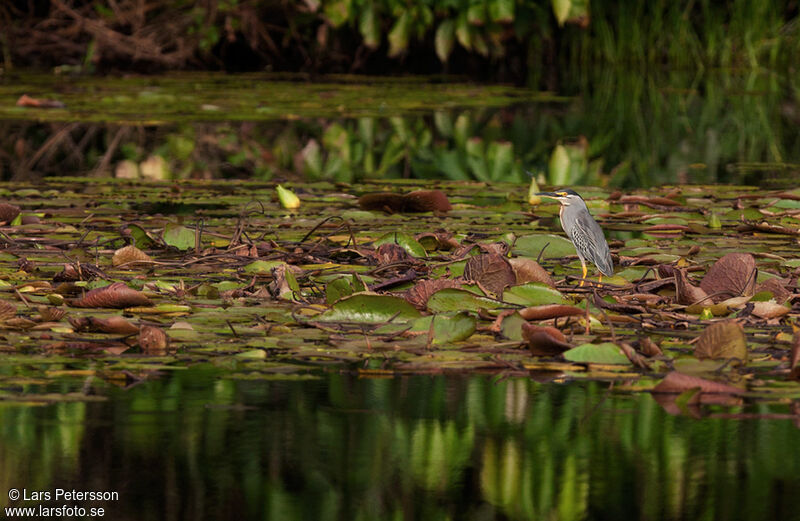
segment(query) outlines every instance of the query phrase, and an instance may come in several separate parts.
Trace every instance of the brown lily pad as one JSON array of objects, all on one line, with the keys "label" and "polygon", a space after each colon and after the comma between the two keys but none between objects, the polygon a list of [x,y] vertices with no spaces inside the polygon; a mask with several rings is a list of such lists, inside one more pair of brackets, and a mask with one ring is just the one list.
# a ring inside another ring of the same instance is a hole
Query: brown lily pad
[{"label": "brown lily pad", "polygon": [[677,268],[673,270],[675,280],[677,299],[679,304],[690,305],[697,303],[705,303],[712,304],[706,292],[701,287],[697,287],[690,283],[688,280],[685,270]]},{"label": "brown lily pad", "polygon": [[555,283],[549,273],[535,260],[523,257],[517,257],[508,259],[516,277],[516,284],[522,284],[528,282],[541,282],[551,287],[555,287]]},{"label": "brown lily pad", "polygon": [[561,331],[553,327],[547,326],[539,326],[525,322],[522,326],[522,334],[523,338],[528,344],[531,353],[535,356],[551,356],[559,354],[572,348]]},{"label": "brown lily pad", "polygon": [[0,322],[5,322],[15,317],[16,317],[17,311],[16,306],[4,300],[0,300]]},{"label": "brown lily pad", "polygon": [[66,106],[63,102],[56,100],[41,98],[35,98],[24,94],[17,100],[16,105],[20,107],[41,108],[63,108]]},{"label": "brown lily pad", "polygon": [[790,357],[790,363],[791,377],[796,380],[800,380],[800,327],[793,326],[794,334]]},{"label": "brown lily pad", "polygon": [[450,288],[461,288],[461,283],[451,279],[426,279],[418,282],[406,292],[405,299],[418,309],[426,309],[428,299],[435,293],[440,290]]},{"label": "brown lily pad", "polygon": [[380,211],[385,211],[389,213],[449,212],[452,207],[445,193],[439,190],[418,190],[406,194],[386,193],[374,193],[362,195],[359,199],[359,205],[363,210]]},{"label": "brown lily pad", "polygon": [[737,387],[727,384],[713,381],[702,378],[681,373],[677,371],[672,371],[666,375],[664,379],[652,389],[652,393],[682,393],[688,390],[695,389],[699,389],[702,393],[723,394],[741,394],[745,391]]},{"label": "brown lily pad", "polygon": [[512,267],[508,260],[502,255],[495,253],[480,254],[470,258],[465,265],[464,274],[464,279],[474,281],[490,292],[496,295],[500,295],[505,287],[516,283],[516,276]]},{"label": "brown lily pad", "polygon": [[166,353],[169,343],[169,339],[165,332],[159,328],[154,326],[145,325],[141,327],[138,340],[139,345],[144,353],[149,354],[162,354]]},{"label": "brown lily pad", "polygon": [[724,256],[714,263],[702,281],[700,287],[717,302],[732,297],[753,295],[756,281],[757,271],[754,257],[748,253],[732,253]]},{"label": "brown lily pad", "polygon": [[20,213],[20,208],[14,205],[6,203],[0,203],[0,224],[8,224],[12,222]]},{"label": "brown lily pad", "polygon": [[736,358],[746,362],[747,359],[747,347],[746,338],[742,326],[737,322],[733,320],[727,320],[712,324],[702,332],[695,347],[694,354],[698,359],[721,359]]},{"label": "brown lily pad", "polygon": [[152,263],[153,259],[148,255],[137,247],[132,245],[128,245],[115,251],[112,257],[112,265],[116,267],[125,265],[127,266]]},{"label": "brown lily pad", "polygon": [[139,327],[120,316],[114,316],[105,319],[92,317],[69,318],[69,322],[76,331],[85,331],[115,334],[130,335],[139,332]]},{"label": "brown lily pad", "polygon": [[74,307],[95,308],[123,308],[143,306],[151,306],[152,303],[148,297],[141,292],[133,289],[121,282],[115,282],[108,286],[89,291],[85,296],[69,301],[70,305]]},{"label": "brown lily pad", "polygon": [[575,306],[555,304],[545,305],[527,307],[519,310],[520,316],[527,320],[541,320],[571,316],[583,315],[585,311]]}]

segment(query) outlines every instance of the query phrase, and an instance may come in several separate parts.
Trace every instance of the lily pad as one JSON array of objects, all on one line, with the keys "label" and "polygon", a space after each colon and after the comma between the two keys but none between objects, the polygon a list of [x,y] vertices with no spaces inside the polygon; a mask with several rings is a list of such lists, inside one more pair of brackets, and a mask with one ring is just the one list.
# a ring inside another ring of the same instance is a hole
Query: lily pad
[{"label": "lily pad", "polygon": [[166,244],[174,247],[180,250],[187,250],[195,247],[195,231],[180,225],[171,223],[166,225],[164,232],[163,239]]},{"label": "lily pad", "polygon": [[[475,316],[465,312],[461,312],[454,314],[439,314],[420,318],[414,321],[411,331],[431,331],[431,324],[433,328],[432,333],[432,343],[435,345],[445,345],[464,340],[468,338],[475,332],[477,325],[477,320]],[[452,345],[448,347],[457,347]]]},{"label": "lily pad", "polygon": [[508,288],[503,292],[503,301],[508,303],[526,306],[536,306],[550,304],[570,304],[571,302],[559,291],[544,284],[535,282],[525,284]]},{"label": "lily pad", "polygon": [[396,244],[400,246],[410,255],[417,258],[423,258],[427,256],[427,253],[422,245],[412,236],[403,232],[389,232],[374,242],[375,247],[385,244]]},{"label": "lily pad", "polygon": [[605,342],[600,344],[583,344],[578,346],[563,353],[565,359],[572,362],[602,364],[630,364],[630,361],[616,344],[609,342]]},{"label": "lily pad", "polygon": [[401,322],[420,318],[420,312],[404,299],[386,295],[366,294],[362,293],[353,295],[337,302],[328,310],[314,318],[315,321],[332,322],[345,322],[378,323],[393,321]]},{"label": "lily pad", "polygon": [[535,234],[533,235],[527,235],[517,238],[512,251],[514,255],[531,257],[536,260],[542,252],[541,258],[546,259],[553,259],[576,255],[575,247],[569,240],[561,236],[542,234]]},{"label": "lily pad", "polygon": [[494,309],[502,307],[502,303],[485,297],[482,297],[466,290],[453,288],[451,289],[443,289],[435,293],[428,299],[427,304],[428,310],[435,313],[457,311],[478,311],[482,309]]}]

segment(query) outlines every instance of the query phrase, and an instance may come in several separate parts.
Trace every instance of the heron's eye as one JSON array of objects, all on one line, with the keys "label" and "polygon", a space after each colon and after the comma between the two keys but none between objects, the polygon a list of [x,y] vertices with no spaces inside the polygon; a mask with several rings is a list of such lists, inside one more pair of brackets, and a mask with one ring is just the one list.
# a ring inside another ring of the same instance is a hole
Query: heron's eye
[{"label": "heron's eye", "polygon": [[568,194],[565,192],[556,192],[556,194],[562,197],[566,197]]}]

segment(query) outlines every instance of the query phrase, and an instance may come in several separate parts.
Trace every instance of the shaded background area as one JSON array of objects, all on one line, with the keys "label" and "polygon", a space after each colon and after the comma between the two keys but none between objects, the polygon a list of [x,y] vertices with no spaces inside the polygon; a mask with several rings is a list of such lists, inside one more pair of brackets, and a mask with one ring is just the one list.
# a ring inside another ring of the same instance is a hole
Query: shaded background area
[{"label": "shaded background area", "polygon": [[[122,0],[111,3],[83,0],[14,0],[0,5],[0,46],[3,58],[2,105],[10,108],[24,94],[58,100],[73,88],[74,77],[95,77],[100,90],[105,79],[137,74],[172,74],[176,71],[205,71],[199,81],[185,76],[185,86],[143,87],[132,99],[144,123],[135,125],[107,115],[101,124],[86,125],[79,117],[53,120],[46,109],[0,110],[2,179],[28,180],[48,175],[121,175],[170,178],[326,179],[347,182],[358,179],[399,177],[526,181],[526,169],[548,184],[634,187],[687,182],[786,183],[797,173],[797,125],[799,117],[795,66],[800,56],[800,28],[797,2],[702,1],[684,2],[655,1],[620,4],[603,0],[462,0],[410,2],[395,0],[218,1]],[[326,94],[305,89],[320,82],[371,82],[375,76],[417,75],[408,87],[424,100],[427,86],[444,82],[504,83],[532,93],[547,91],[561,99],[557,102],[435,108],[408,115],[387,92],[382,113],[359,118],[357,104],[343,106],[339,115],[300,116],[274,99],[264,83],[280,80],[288,93],[324,103]],[[219,114],[185,103],[185,96],[208,78],[207,71],[227,71],[211,81],[229,85],[216,104]],[[225,98],[251,98],[250,117],[225,119]],[[158,105],[175,105],[194,118],[160,118]],[[50,89],[19,72],[32,70],[48,72]],[[91,88],[85,91],[87,101],[102,100],[103,93]],[[108,103],[80,110],[108,114]],[[122,105],[131,101],[112,94],[104,94]],[[231,75],[256,70],[260,75]]]},{"label": "shaded background area", "polygon": [[[219,371],[205,365],[125,390],[109,390],[110,402],[62,403],[47,407],[5,406],[0,409],[0,490],[13,487],[46,490],[55,487],[119,491],[119,502],[97,502],[115,519],[625,519],[797,519],[798,459],[787,456],[800,440],[800,431],[788,420],[755,420],[714,413],[703,421],[667,415],[649,394],[623,395],[606,391],[603,384],[574,382],[567,386],[524,379],[497,381],[488,377],[405,377],[372,380],[334,374],[303,381],[243,381],[218,379]],[[787,406],[751,405],[741,411],[764,414],[786,412]],[[9,505],[4,493],[0,506]]]}]

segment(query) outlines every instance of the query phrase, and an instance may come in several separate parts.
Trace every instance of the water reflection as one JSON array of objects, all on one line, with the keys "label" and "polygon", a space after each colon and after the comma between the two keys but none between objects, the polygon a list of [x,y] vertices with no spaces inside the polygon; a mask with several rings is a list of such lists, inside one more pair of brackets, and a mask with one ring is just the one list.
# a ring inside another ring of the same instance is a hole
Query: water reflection
[{"label": "water reflection", "polygon": [[[800,161],[794,79],[763,72],[710,71],[696,74],[680,72],[646,75],[618,69],[580,70],[580,75],[565,78],[561,93],[572,97],[555,100],[551,97],[501,107],[485,92],[486,107],[456,107],[447,103],[413,111],[387,93],[378,115],[360,112],[360,97],[352,93],[333,114],[316,84],[260,81],[246,99],[270,99],[269,113],[255,110],[211,117],[190,103],[179,115],[147,114],[148,106],[136,107],[138,118],[151,124],[60,122],[0,120],[0,153],[6,160],[2,178],[23,181],[46,175],[97,175],[269,179],[277,177],[348,182],[366,178],[406,178],[526,182],[526,169],[542,175],[549,184],[637,187],[681,183],[787,184]],[[241,82],[234,75],[219,78],[227,87],[215,90],[221,104],[240,95]],[[297,115],[297,100],[321,101],[318,117]],[[420,82],[406,85],[413,96],[426,100],[430,85]],[[283,106],[275,91],[291,97],[293,102]],[[326,90],[333,92],[346,88],[332,83]],[[347,89],[358,92],[359,84],[346,84]],[[167,82],[171,89],[179,89],[179,82]],[[169,95],[181,98],[180,90]]]},{"label": "water reflection", "polygon": [[[487,377],[417,377],[365,380],[338,374],[311,381],[234,381],[218,379],[214,372],[200,367],[126,390],[111,389],[106,402],[62,403],[45,407],[9,406],[0,407],[0,489],[52,490],[56,487],[121,492],[119,502],[95,502],[116,519],[674,519],[789,519],[800,508],[800,460],[793,449],[800,443],[800,431],[787,420],[694,419],[667,415],[648,395],[613,394],[600,383],[560,385],[517,379],[496,382]],[[3,491],[0,506],[10,504]],[[766,405],[753,412],[770,412]]]}]

